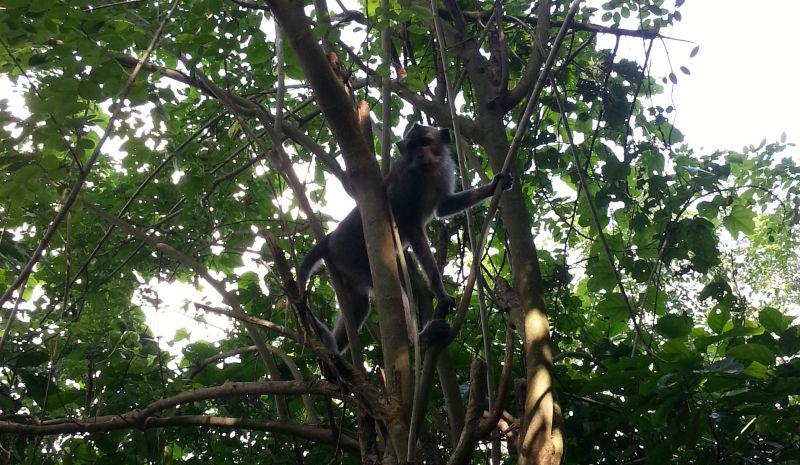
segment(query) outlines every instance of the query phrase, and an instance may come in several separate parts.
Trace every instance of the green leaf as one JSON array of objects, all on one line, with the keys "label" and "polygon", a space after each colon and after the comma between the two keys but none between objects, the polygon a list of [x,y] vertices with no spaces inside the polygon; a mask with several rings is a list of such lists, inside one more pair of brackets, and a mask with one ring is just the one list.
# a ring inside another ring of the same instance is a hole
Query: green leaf
[{"label": "green leaf", "polygon": [[725,374],[737,374],[744,371],[744,366],[740,363],[730,358],[726,358],[718,362],[713,363],[700,370],[695,371],[702,374],[718,373]]},{"label": "green leaf", "polygon": [[665,342],[661,347],[661,355],[667,360],[673,362],[678,362],[682,360],[690,359],[694,356],[694,352],[690,350],[682,340],[676,339],[672,339]]},{"label": "green leaf", "polygon": [[418,18],[426,20],[432,20],[432,16],[430,8],[417,3],[410,4],[410,8]]},{"label": "green leaf", "polygon": [[266,62],[270,59],[271,55],[270,51],[264,42],[259,44],[254,44],[248,47],[248,62],[254,65],[258,64],[262,64]]},{"label": "green leaf", "polygon": [[750,363],[744,371],[744,374],[751,377],[762,379],[766,377],[769,372],[769,368],[758,361],[754,361]]},{"label": "green leaf", "polygon": [[617,282],[612,271],[607,262],[604,260],[596,260],[591,263],[587,269],[587,274],[589,275],[589,279],[587,285],[588,290],[594,292],[602,290],[612,291],[616,286]]},{"label": "green leaf", "polygon": [[612,320],[626,320],[628,316],[627,308],[624,300],[621,294],[617,293],[606,294],[598,304],[596,310],[602,315],[607,317]]},{"label": "green leaf", "polygon": [[723,224],[733,237],[737,237],[738,233],[741,232],[749,236],[753,234],[755,229],[755,223],[754,221],[755,213],[748,208],[739,204],[737,204],[732,207],[730,214],[723,219]]},{"label": "green leaf", "polygon": [[252,271],[244,272],[239,278],[238,283],[238,288],[241,290],[245,290],[250,288],[254,286],[258,288],[259,279],[258,274]]},{"label": "green leaf", "polygon": [[33,67],[38,67],[43,65],[47,62],[47,58],[45,55],[41,54],[36,54],[31,56],[28,60],[28,66]]},{"label": "green leaf", "polygon": [[768,347],[761,344],[747,343],[731,347],[727,351],[728,355],[744,362],[758,362],[769,367],[775,363],[775,355]]},{"label": "green leaf", "polygon": [[668,314],[660,318],[659,319],[655,327],[658,332],[668,338],[672,339],[687,336],[691,331],[693,327],[693,321],[689,316],[683,315]]},{"label": "green leaf", "polygon": [[729,338],[745,337],[763,334],[765,329],[762,327],[756,327],[739,325],[735,325],[724,331],[723,336]]},{"label": "green leaf", "polygon": [[287,40],[282,42],[284,50],[284,54],[285,72],[287,77],[296,80],[304,80],[304,73],[297,56],[294,51],[289,45]]},{"label": "green leaf", "polygon": [[774,333],[779,334],[786,330],[794,319],[793,317],[783,315],[778,309],[771,307],[766,307],[759,312],[759,322],[768,330]]},{"label": "green leaf", "polygon": [[6,414],[11,414],[16,413],[17,409],[17,405],[14,400],[3,393],[0,393],[0,411]]},{"label": "green leaf", "polygon": [[175,334],[172,340],[173,343],[178,342],[182,340],[188,339],[190,335],[189,334],[188,330],[185,328],[178,328],[180,329],[176,330]]},{"label": "green leaf", "polygon": [[716,307],[707,315],[707,321],[709,328],[718,334],[722,333],[725,324],[730,318],[730,313],[728,310]]}]

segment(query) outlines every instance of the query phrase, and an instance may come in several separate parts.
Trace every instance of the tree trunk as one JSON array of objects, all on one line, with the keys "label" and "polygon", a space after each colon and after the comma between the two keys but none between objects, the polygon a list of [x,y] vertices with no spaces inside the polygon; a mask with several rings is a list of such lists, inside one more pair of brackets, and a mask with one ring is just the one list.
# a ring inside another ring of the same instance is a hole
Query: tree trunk
[{"label": "tree trunk", "polygon": [[[556,453],[552,438],[554,403],[552,388],[552,358],[549,329],[537,252],[531,231],[532,226],[526,201],[519,183],[515,183],[510,190],[504,193],[501,202],[501,215],[510,247],[509,254],[512,267],[513,287],[521,302],[520,315],[513,315],[514,320],[522,322],[523,327],[519,328],[523,343],[527,389],[518,444],[519,464],[547,465],[560,462],[560,452]],[[502,118],[485,118],[491,122],[484,126],[485,142],[484,146],[494,171],[499,172],[509,148]]]}]

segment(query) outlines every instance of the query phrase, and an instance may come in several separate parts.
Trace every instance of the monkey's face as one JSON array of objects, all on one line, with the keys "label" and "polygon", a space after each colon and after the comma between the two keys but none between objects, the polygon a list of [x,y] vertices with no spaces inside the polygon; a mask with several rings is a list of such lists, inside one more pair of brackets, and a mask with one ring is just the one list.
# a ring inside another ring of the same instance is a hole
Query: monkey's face
[{"label": "monkey's face", "polygon": [[409,161],[410,167],[418,166],[422,167],[441,163],[443,157],[448,157],[449,153],[450,133],[449,129],[443,129],[415,124],[407,133],[404,138],[397,145],[401,153]]}]

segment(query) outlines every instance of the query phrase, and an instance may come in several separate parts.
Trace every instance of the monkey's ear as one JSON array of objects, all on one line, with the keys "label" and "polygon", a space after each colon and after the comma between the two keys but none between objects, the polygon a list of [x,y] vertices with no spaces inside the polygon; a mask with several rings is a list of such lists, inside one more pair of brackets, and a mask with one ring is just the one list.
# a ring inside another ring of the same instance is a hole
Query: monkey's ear
[{"label": "monkey's ear", "polygon": [[444,128],[440,129],[440,137],[443,143],[447,144],[451,143],[452,138],[451,137],[451,132],[449,128]]},{"label": "monkey's ear", "polygon": [[423,132],[426,126],[421,125],[417,122],[412,123],[414,124],[407,126],[402,139],[409,139],[417,137],[418,133]]},{"label": "monkey's ear", "polygon": [[401,139],[401,140],[395,143],[396,146],[398,150],[402,155],[406,155],[406,147],[407,143],[406,143],[405,139]]}]

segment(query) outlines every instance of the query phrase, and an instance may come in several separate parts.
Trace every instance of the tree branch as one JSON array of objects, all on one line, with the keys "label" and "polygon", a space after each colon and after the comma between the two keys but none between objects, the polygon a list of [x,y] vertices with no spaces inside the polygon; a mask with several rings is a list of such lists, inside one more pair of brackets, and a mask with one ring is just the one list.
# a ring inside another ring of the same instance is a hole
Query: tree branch
[{"label": "tree branch", "polygon": [[[437,124],[443,127],[454,127],[453,121],[447,104],[443,102],[438,102],[430,100],[419,94],[409,89],[400,80],[391,80],[391,87],[392,91],[419,110],[431,116],[436,120]],[[471,119],[457,115],[457,121],[462,134],[471,139],[478,138],[478,123]],[[375,77],[370,77],[370,84],[375,85],[380,85],[380,79]]]},{"label": "tree branch", "polygon": [[143,427],[149,418],[167,409],[191,402],[235,396],[256,395],[292,395],[311,394],[342,398],[342,394],[337,386],[322,380],[310,381],[270,381],[248,382],[231,382],[220,385],[185,392],[153,402],[141,409],[136,409],[120,414],[99,416],[83,419],[71,417],[53,419],[34,423],[0,421],[0,432],[43,435],[98,431],[107,431],[118,429]]},{"label": "tree branch", "polygon": [[[152,73],[157,73],[163,76],[193,87],[213,98],[217,99],[220,92],[225,95],[240,113],[249,116],[259,116],[266,119],[274,124],[274,117],[252,101],[220,88],[207,81],[186,74],[178,70],[152,64],[146,64],[143,69]],[[291,124],[284,120],[282,125],[283,135],[301,146],[313,154],[338,179],[349,193],[349,181],[344,171],[334,157],[326,152],[324,148],[309,137],[297,126]],[[114,59],[124,67],[134,67],[135,59],[125,56],[119,56]]]},{"label": "tree branch", "polygon": [[210,427],[224,429],[236,429],[280,433],[312,441],[338,445],[351,452],[358,453],[358,444],[352,437],[317,426],[300,424],[293,421],[273,421],[199,415],[190,415],[167,417],[149,417],[137,424],[126,421],[120,416],[110,415],[86,419],[67,418],[54,420],[58,423],[28,423],[0,421],[0,432],[16,434],[44,436],[45,435],[70,434],[86,432],[104,432],[132,428],[143,429],[171,427]]},{"label": "tree branch", "polygon": [[448,461],[448,465],[457,465],[470,463],[474,449],[477,443],[477,435],[483,413],[483,403],[485,399],[486,391],[486,366],[485,362],[479,359],[474,359],[471,365],[470,372],[470,386],[469,397],[466,414],[466,421],[456,448]]},{"label": "tree branch", "polygon": [[[200,372],[209,365],[225,359],[247,353],[257,352],[257,347],[253,344],[252,346],[242,347],[212,356],[195,363],[187,375],[189,379],[193,378]],[[268,345],[269,350],[283,361],[291,373],[295,381],[304,381],[302,374],[295,362],[284,352],[276,347]],[[302,398],[308,417],[308,421],[312,424],[318,424],[320,423],[310,396],[303,393]]]},{"label": "tree branch", "polygon": [[[660,35],[658,31],[654,30],[636,30],[605,26],[588,23],[581,23],[573,22],[570,27],[574,30],[615,35],[649,39],[660,38],[683,41],[683,40]],[[486,22],[493,12],[491,10],[485,11],[471,10],[473,11],[463,11],[462,13],[466,20],[472,22]],[[538,18],[528,17],[518,19],[534,26],[539,23]],[[560,20],[550,20],[549,25],[550,28],[560,28],[564,22]],[[450,16],[446,9],[440,9],[439,14],[443,17],[449,19]],[[508,15],[504,15],[504,19],[512,19],[513,17]]]},{"label": "tree branch", "polygon": [[529,92],[536,82],[541,72],[542,65],[545,55],[545,45],[548,41],[549,32],[550,12],[551,0],[541,0],[539,4],[538,13],[538,24],[536,28],[536,37],[533,39],[540,45],[532,47],[531,53],[527,64],[516,86],[512,89],[507,91],[504,101],[502,102],[503,108],[507,111],[515,107]]},{"label": "tree branch", "polygon": [[280,284],[284,291],[290,307],[295,310],[298,326],[302,327],[305,336],[310,336],[305,339],[306,343],[325,367],[336,373],[354,395],[366,412],[378,421],[383,420],[386,415],[386,406],[380,399],[378,392],[367,381],[361,370],[355,370],[344,361],[342,357],[337,354],[329,354],[321,342],[314,335],[309,319],[312,315],[300,293],[291,270],[283,252],[278,246],[274,236],[263,234],[272,255]]},{"label": "tree branch", "polygon": [[304,341],[298,333],[292,330],[276,324],[270,321],[248,315],[241,315],[230,310],[213,307],[199,302],[194,302],[195,307],[214,313],[226,316],[247,323],[259,326],[268,329],[292,340],[302,345]]}]

